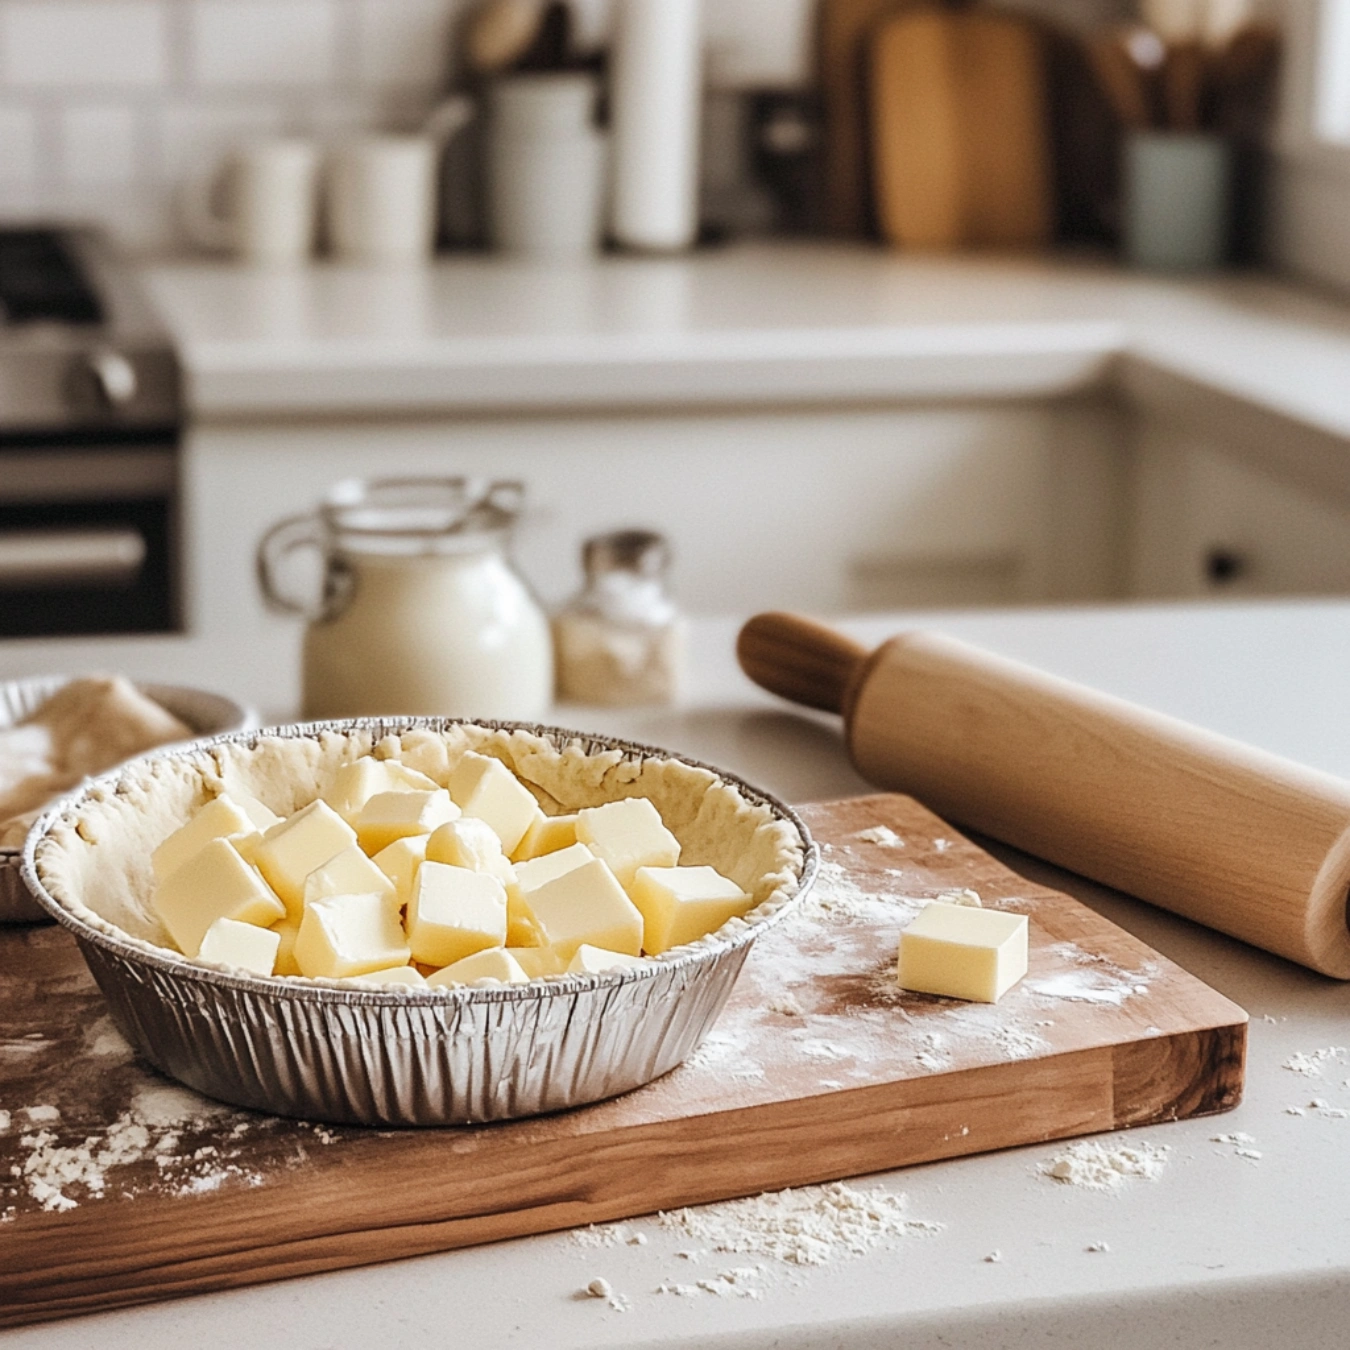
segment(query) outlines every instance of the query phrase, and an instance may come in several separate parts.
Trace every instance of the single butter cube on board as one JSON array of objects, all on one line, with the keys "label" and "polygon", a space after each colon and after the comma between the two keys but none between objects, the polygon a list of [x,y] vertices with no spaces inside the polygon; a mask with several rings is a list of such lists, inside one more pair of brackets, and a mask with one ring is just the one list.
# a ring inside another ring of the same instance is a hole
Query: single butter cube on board
[{"label": "single butter cube on board", "polygon": [[354,828],[366,801],[380,793],[404,790],[432,791],[438,787],[434,780],[395,761],[377,760],[368,756],[341,766],[323,799]]},{"label": "single butter cube on board", "polygon": [[256,974],[269,976],[273,974],[281,936],[273,930],[227,918],[219,918],[205,932],[198,954],[198,959],[244,969]]},{"label": "single butter cube on board", "polygon": [[401,907],[410,901],[417,870],[425,859],[426,851],[431,836],[425,835],[406,836],[395,841],[374,855],[372,860],[394,886],[397,901]]},{"label": "single butter cube on board", "polygon": [[576,830],[577,839],[608,865],[623,888],[628,890],[639,867],[673,867],[679,860],[680,844],[663,823],[654,805],[646,798],[634,797],[578,811]]},{"label": "single butter cube on board", "polygon": [[444,987],[473,984],[482,981],[510,984],[527,982],[529,977],[512,955],[503,948],[498,947],[480,951],[433,973],[426,981],[430,987]]},{"label": "single butter cube on board", "polygon": [[932,902],[926,906],[900,936],[897,971],[900,986],[909,990],[992,1004],[1028,972],[1028,921],[1026,916],[959,904]]},{"label": "single butter cube on board", "polygon": [[411,965],[403,965],[370,972],[354,977],[362,982],[382,986],[402,986],[423,988],[427,987],[427,979]]},{"label": "single butter cube on board", "polygon": [[708,865],[691,867],[641,867],[637,871],[628,892],[644,919],[643,949],[650,955],[657,954],[715,931],[731,918],[743,916],[753,904],[752,897]]},{"label": "single butter cube on board", "polygon": [[465,815],[486,821],[497,834],[505,855],[513,853],[535,818],[538,807],[536,799],[503,762],[491,757],[467,751],[448,777],[450,793]]},{"label": "single butter cube on board", "polygon": [[372,893],[324,897],[306,906],[294,947],[295,960],[304,976],[339,978],[356,976],[394,966],[406,965],[410,958],[410,951],[397,915],[383,894]]},{"label": "single butter cube on board", "polygon": [[507,932],[506,892],[499,880],[489,874],[427,860],[419,868],[407,916],[408,937],[415,960],[431,966],[445,967],[486,948],[504,946]]},{"label": "single butter cube on board", "polygon": [[581,944],[566,967],[567,974],[598,974],[622,968],[638,966],[644,964],[642,958],[604,949],[586,944]]},{"label": "single butter cube on board", "polygon": [[589,862],[574,868],[524,894],[523,901],[526,912],[538,930],[543,944],[553,947],[561,959],[569,961],[582,943],[636,956],[641,952],[643,919],[604,861],[594,858]]},{"label": "single butter cube on board", "polygon": [[299,917],[303,904],[305,879],[314,870],[356,842],[356,833],[324,801],[317,800],[288,817],[267,831],[254,854],[259,870],[295,916]]},{"label": "single butter cube on board", "polygon": [[186,824],[163,840],[151,855],[151,866],[156,880],[163,881],[209,842],[217,838],[256,833],[258,828],[242,805],[226,794],[221,794],[201,807]]},{"label": "single butter cube on board", "polygon": [[209,927],[221,917],[266,927],[285,917],[285,906],[256,869],[244,861],[225,838],[217,838],[206,844],[155,888],[153,906],[178,947],[186,955],[194,958]]},{"label": "single butter cube on board", "polygon": [[355,843],[346,848],[310,873],[305,879],[303,896],[305,905],[328,896],[346,894],[378,893],[385,895],[391,904],[397,904],[395,886],[386,875]]},{"label": "single butter cube on board", "polygon": [[536,816],[512,854],[512,861],[518,863],[556,852],[576,843],[576,813],[549,817],[538,809]]},{"label": "single butter cube on board", "polygon": [[443,824],[457,818],[460,812],[446,791],[440,788],[429,791],[403,790],[376,794],[367,800],[357,820],[356,829],[361,848],[369,855],[378,852],[399,838],[421,834],[429,834]]}]

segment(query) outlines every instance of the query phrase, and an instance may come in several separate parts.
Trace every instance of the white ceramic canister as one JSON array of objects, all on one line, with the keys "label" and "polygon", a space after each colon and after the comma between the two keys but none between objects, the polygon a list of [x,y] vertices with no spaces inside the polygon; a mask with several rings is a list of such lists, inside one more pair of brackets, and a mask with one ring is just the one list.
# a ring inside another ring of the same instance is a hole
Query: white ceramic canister
[{"label": "white ceramic canister", "polygon": [[188,183],[182,199],[184,227],[194,242],[206,248],[230,252],[252,265],[287,266],[306,262],[315,244],[319,150],[312,141],[294,137],[275,137],[245,143],[232,150],[214,170]]},{"label": "white ceramic canister", "polygon": [[[308,719],[408,714],[524,720],[541,720],[551,703],[554,675],[550,630],[543,610],[508,558],[509,535],[524,497],[518,482],[412,478],[344,481],[333,489],[316,513],[282,521],[265,535],[258,552],[259,577],[265,598],[274,608],[308,617],[303,652],[303,716]],[[322,596],[316,604],[296,597],[285,584],[286,556],[304,549],[319,551],[324,563]]]},{"label": "white ceramic canister", "polygon": [[489,240],[494,249],[527,257],[558,259],[585,257],[598,249],[602,225],[605,182],[606,140],[594,124],[598,89],[594,77],[585,73],[525,74],[497,80],[488,91],[487,172],[487,207]]}]

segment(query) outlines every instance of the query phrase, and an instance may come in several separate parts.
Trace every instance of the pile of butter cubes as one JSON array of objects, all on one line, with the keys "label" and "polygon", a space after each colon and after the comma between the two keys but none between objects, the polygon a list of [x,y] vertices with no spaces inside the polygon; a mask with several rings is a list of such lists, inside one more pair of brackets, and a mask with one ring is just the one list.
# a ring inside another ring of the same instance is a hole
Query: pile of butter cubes
[{"label": "pile of butter cubes", "polygon": [[153,851],[154,908],[184,955],[262,975],[351,978],[383,985],[444,986],[513,983],[568,974],[602,972],[634,964],[713,931],[750,909],[753,898],[709,866],[679,866],[680,846],[649,799],[632,797],[558,816],[545,815],[534,797],[501,760],[470,752],[457,764],[446,787],[395,761],[364,757],[342,767],[326,795],[283,819],[245,794],[216,796]]}]

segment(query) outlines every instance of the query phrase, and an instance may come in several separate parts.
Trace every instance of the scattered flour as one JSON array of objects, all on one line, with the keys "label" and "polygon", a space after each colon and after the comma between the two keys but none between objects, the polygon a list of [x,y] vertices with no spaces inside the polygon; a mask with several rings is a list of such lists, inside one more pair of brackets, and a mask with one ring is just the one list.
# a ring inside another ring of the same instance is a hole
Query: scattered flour
[{"label": "scattered flour", "polygon": [[856,837],[881,847],[892,848],[901,848],[905,847],[903,839],[887,826],[880,825],[867,828],[859,832]]},{"label": "scattered flour", "polygon": [[933,847],[936,852],[941,853],[945,853],[953,846],[951,841],[945,838],[938,838],[933,841]]},{"label": "scattered flour", "polygon": [[1104,1241],[1097,1241],[1088,1245],[1084,1250],[1089,1253],[1109,1253],[1111,1249],[1108,1243]]},{"label": "scattered flour", "polygon": [[4,1134],[8,1132],[11,1126],[12,1118],[11,1112],[7,1110],[0,1110],[0,1134]]},{"label": "scattered flour", "polygon": [[758,1300],[763,1298],[765,1291],[760,1284],[764,1277],[766,1269],[762,1264],[752,1267],[735,1267],[722,1271],[711,1277],[691,1283],[663,1282],[654,1292],[684,1297],[708,1294],[723,1297]]},{"label": "scattered flour", "polygon": [[783,1016],[796,1017],[801,1017],[805,1016],[805,1010],[801,1004],[791,992],[784,992],[771,998],[766,1005],[769,1011]]},{"label": "scattered flour", "polygon": [[1341,1119],[1350,1118],[1350,1110],[1333,1106],[1324,1099],[1317,1098],[1308,1102],[1308,1109],[1314,1110],[1320,1116],[1331,1119]]},{"label": "scattered flour", "polygon": [[45,1212],[63,1212],[76,1208],[83,1200],[100,1198],[109,1191],[112,1171],[150,1161],[174,1194],[195,1194],[215,1190],[232,1178],[256,1186],[263,1178],[237,1165],[223,1163],[218,1149],[208,1145],[187,1153],[179,1151],[183,1131],[202,1128],[230,1110],[176,1086],[146,1083],[134,1091],[129,1109],[123,1112],[105,1129],[64,1143],[56,1130],[63,1117],[56,1105],[40,1104],[4,1113],[0,1126],[8,1126],[15,1115],[38,1127],[20,1135],[18,1143],[25,1156],[11,1170],[14,1197],[24,1193]]},{"label": "scattered flour", "polygon": [[645,1236],[624,1224],[592,1225],[572,1231],[571,1238],[579,1246],[591,1249],[615,1248],[625,1245],[643,1245],[646,1241]]},{"label": "scattered flour", "polygon": [[983,907],[983,902],[978,892],[971,888],[956,888],[939,892],[935,899],[939,902],[970,907]]},{"label": "scattered flour", "polygon": [[1041,1164],[1041,1174],[1061,1183],[1101,1191],[1116,1191],[1129,1179],[1157,1180],[1164,1170],[1169,1149],[1143,1140],[1127,1142],[1103,1142],[1096,1140],[1080,1140]]},{"label": "scattered flour", "polygon": [[859,1256],[907,1237],[936,1234],[942,1225],[906,1217],[906,1197],[879,1190],[866,1192],[839,1182],[828,1185],[769,1193],[750,1198],[661,1214],[661,1223],[720,1252],[757,1255],[799,1266],[819,1266],[839,1258]]},{"label": "scattered flour", "polygon": [[986,1263],[1002,1263],[1002,1255],[1001,1250],[997,1249],[986,1255],[982,1260]]},{"label": "scattered flour", "polygon": [[1212,1142],[1232,1146],[1233,1155],[1251,1161],[1259,1161],[1264,1155],[1254,1147],[1257,1141],[1254,1136],[1244,1132],[1232,1132],[1209,1137]]},{"label": "scattered flour", "polygon": [[704,1071],[713,1071],[732,1080],[759,1080],[765,1078],[765,1071],[761,1065],[746,1055],[741,1041],[732,1035],[714,1030],[708,1034],[695,1052],[684,1061],[683,1068]]},{"label": "scattered flour", "polygon": [[1322,1078],[1324,1069],[1328,1064],[1347,1064],[1347,1051],[1345,1047],[1331,1046],[1307,1052],[1297,1052],[1283,1063],[1284,1068],[1302,1076],[1310,1078]]}]

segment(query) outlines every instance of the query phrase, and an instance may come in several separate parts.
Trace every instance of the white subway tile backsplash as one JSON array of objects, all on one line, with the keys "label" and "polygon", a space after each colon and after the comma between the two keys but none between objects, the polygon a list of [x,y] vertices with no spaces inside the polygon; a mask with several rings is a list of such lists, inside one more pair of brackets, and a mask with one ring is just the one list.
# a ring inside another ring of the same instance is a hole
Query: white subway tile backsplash
[{"label": "white subway tile backsplash", "polygon": [[11,0],[0,12],[0,78],[11,88],[67,89],[105,86],[150,87],[164,82],[169,76],[166,11],[160,0]]},{"label": "white subway tile backsplash", "polygon": [[157,176],[164,182],[179,184],[212,171],[229,149],[245,140],[290,129],[286,110],[280,103],[254,98],[206,104],[176,100],[165,103],[157,110],[156,161]]},{"label": "white subway tile backsplash", "polygon": [[189,16],[189,78],[207,86],[321,86],[335,79],[338,68],[338,10],[336,0],[194,0]]},{"label": "white subway tile backsplash", "polygon": [[[0,105],[0,189],[4,189],[3,196],[7,199],[15,188],[30,184],[34,180],[37,157],[37,132],[36,119],[32,110],[23,106]],[[8,206],[10,201],[4,200],[3,205]]]},{"label": "white subway tile backsplash", "polygon": [[366,86],[409,86],[432,88],[444,85],[449,70],[453,27],[460,7],[452,0],[357,0],[357,79]]},{"label": "white subway tile backsplash", "polygon": [[135,183],[142,175],[139,116],[131,105],[101,104],[66,106],[60,113],[60,177],[66,185],[97,186]]}]

